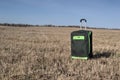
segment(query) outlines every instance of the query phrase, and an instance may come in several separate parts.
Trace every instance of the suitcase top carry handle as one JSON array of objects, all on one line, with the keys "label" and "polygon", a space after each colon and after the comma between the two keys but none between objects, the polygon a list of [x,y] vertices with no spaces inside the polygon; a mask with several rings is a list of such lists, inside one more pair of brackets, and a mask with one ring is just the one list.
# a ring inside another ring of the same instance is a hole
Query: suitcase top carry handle
[{"label": "suitcase top carry handle", "polygon": [[83,25],[83,20],[85,22],[84,26],[86,31],[87,24],[87,20],[85,19],[80,19],[80,26],[82,29]]}]

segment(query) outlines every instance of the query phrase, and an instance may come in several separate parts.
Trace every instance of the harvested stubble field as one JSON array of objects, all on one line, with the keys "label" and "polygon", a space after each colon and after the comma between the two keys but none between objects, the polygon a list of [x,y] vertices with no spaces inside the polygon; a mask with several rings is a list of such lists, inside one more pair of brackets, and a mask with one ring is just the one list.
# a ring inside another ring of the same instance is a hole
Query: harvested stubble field
[{"label": "harvested stubble field", "polygon": [[94,58],[87,60],[74,60],[70,58],[71,53],[70,38],[70,34],[72,31],[79,30],[79,28],[61,28],[55,27],[57,28],[51,27],[6,27],[0,26],[0,80],[120,80],[120,30],[102,30],[93,29],[93,50]]}]

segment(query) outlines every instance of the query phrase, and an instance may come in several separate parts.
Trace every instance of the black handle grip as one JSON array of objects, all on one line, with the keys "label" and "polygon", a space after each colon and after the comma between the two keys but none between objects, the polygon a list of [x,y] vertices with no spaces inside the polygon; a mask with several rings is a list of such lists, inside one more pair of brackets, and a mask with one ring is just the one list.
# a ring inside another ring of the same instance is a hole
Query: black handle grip
[{"label": "black handle grip", "polygon": [[80,22],[84,21],[87,22],[87,20],[85,19],[80,19]]}]

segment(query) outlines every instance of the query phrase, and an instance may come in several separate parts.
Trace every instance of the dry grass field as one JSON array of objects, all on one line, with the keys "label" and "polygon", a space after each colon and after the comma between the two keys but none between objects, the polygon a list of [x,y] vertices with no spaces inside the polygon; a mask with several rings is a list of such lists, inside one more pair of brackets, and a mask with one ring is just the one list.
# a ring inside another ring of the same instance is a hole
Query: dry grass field
[{"label": "dry grass field", "polygon": [[71,56],[71,51],[70,34],[72,31],[79,30],[79,28],[61,28],[55,27],[57,28],[51,27],[6,27],[0,26],[0,80],[120,80],[120,30],[102,30],[93,29],[93,50],[94,58],[87,60],[75,60],[71,59],[70,54]]}]

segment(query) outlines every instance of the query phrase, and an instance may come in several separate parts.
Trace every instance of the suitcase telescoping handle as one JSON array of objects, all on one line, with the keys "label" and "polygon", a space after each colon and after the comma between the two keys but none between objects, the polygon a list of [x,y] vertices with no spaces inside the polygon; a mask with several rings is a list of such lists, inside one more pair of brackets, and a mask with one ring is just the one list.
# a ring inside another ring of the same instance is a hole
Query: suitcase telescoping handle
[{"label": "suitcase telescoping handle", "polygon": [[[87,20],[83,18],[81,19],[80,20],[80,28],[83,29],[82,27],[84,27],[86,31],[87,24]],[[83,22],[84,22],[84,23],[83,24]]]}]

